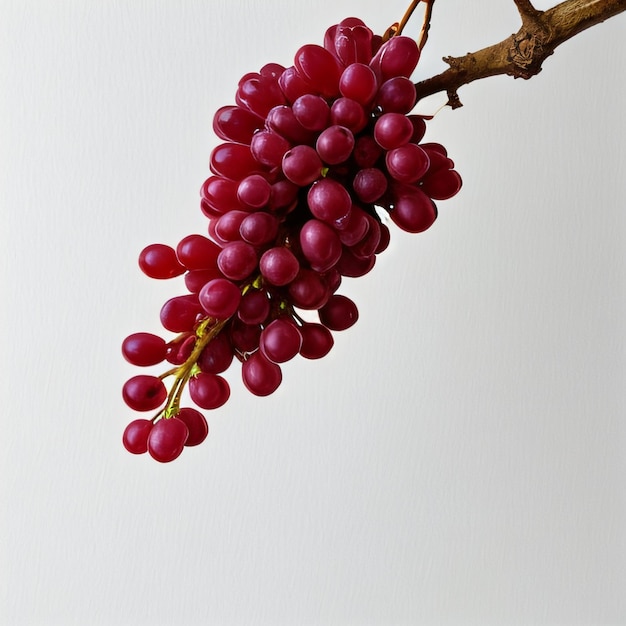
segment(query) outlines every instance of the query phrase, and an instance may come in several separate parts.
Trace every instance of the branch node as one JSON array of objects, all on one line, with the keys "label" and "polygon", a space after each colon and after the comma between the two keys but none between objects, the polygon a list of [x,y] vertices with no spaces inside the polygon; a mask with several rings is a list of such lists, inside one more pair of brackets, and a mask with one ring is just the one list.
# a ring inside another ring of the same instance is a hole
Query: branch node
[{"label": "branch node", "polygon": [[447,95],[448,99],[447,106],[450,106],[453,110],[459,108],[463,106],[462,102],[461,102],[456,89],[447,91]]}]

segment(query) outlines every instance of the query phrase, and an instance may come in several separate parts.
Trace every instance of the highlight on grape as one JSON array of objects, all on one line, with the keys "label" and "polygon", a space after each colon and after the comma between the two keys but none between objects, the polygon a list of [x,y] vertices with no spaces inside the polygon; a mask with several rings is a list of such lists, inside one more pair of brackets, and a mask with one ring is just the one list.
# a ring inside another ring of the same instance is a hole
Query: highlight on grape
[{"label": "highlight on grape", "polygon": [[[158,376],[142,374],[131,377],[123,386],[123,400],[133,411],[156,412],[155,416],[132,420],[123,433],[123,445],[132,454],[148,453],[159,462],[171,462],[187,447],[200,445],[208,435],[207,421],[201,410],[215,410],[228,401],[231,388],[223,375],[237,360],[245,387],[257,397],[272,394],[282,382],[281,364],[299,355],[307,359],[321,359],[333,348],[333,332],[349,329],[359,318],[356,303],[338,292],[343,277],[358,277],[370,272],[390,241],[389,220],[405,232],[418,233],[430,228],[437,216],[436,202],[454,196],[461,187],[461,179],[442,144],[422,142],[426,128],[425,117],[411,113],[416,103],[416,90],[411,78],[421,53],[416,41],[397,33],[387,38],[377,36],[359,18],[348,18],[326,30],[323,45],[302,45],[289,68],[271,63],[239,80],[234,103],[216,111],[212,127],[222,142],[210,153],[210,177],[202,184],[200,208],[208,220],[207,235],[189,234],[174,247],[158,243],[147,246],[139,255],[139,267],[149,278],[167,279],[182,275],[187,293],[170,298],[159,311],[162,327],[175,335],[167,340],[147,332],[133,333],[122,342],[122,354],[129,363],[144,368],[167,362],[170,368]],[[305,321],[297,311],[317,311],[318,322]],[[184,389],[197,408],[181,406]]]}]

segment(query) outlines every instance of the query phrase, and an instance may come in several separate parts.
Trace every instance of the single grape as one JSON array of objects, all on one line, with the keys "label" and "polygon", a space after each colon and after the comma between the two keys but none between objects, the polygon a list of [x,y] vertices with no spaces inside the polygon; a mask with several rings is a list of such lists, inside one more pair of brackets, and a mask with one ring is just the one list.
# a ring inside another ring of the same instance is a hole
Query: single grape
[{"label": "single grape", "polygon": [[391,150],[399,147],[409,142],[414,132],[413,124],[406,116],[400,113],[389,112],[382,115],[377,119],[374,128],[374,138],[379,145],[386,150]]},{"label": "single grape", "polygon": [[166,343],[164,339],[156,335],[149,333],[142,332],[132,334],[125,338],[122,344],[122,352],[125,359],[131,364],[144,367],[158,364],[165,359],[166,349]]},{"label": "single grape", "polygon": [[306,145],[298,145],[293,148],[284,155],[282,162],[282,170],[287,179],[299,186],[305,186],[311,183],[320,177],[323,165],[321,160],[315,149]]},{"label": "single grape", "polygon": [[262,277],[269,283],[276,286],[281,286],[286,285],[294,279],[298,273],[300,265],[297,259],[289,249],[281,246],[270,248],[270,249],[263,253],[259,262],[259,267]]},{"label": "single grape", "polygon": [[162,380],[154,376],[146,375],[138,375],[131,378],[124,384],[122,392],[124,402],[132,409],[138,411],[149,411],[157,408],[164,403],[167,397],[167,392]]},{"label": "single grape", "polygon": [[396,76],[385,81],[381,86],[378,93],[376,103],[385,112],[395,112],[405,114],[409,112],[415,104],[416,100],[416,93],[414,84],[410,79],[400,76]]},{"label": "single grape", "polygon": [[176,417],[165,419],[160,419],[153,427],[148,437],[148,452],[154,459],[160,462],[169,462],[180,456],[189,434],[188,428],[184,421]]},{"label": "single grape", "polygon": [[299,124],[305,129],[309,131],[320,131],[327,127],[330,116],[330,109],[325,99],[317,95],[308,93],[301,96],[293,103],[292,108],[294,116]]},{"label": "single grape", "polygon": [[222,320],[230,318],[236,311],[239,305],[241,298],[241,293],[239,287],[231,281],[224,278],[219,278],[211,281],[204,286],[198,295],[200,305],[209,316]]},{"label": "single grape", "polygon": [[339,91],[339,81],[342,70],[337,60],[332,54],[322,47],[314,44],[308,44],[301,47],[296,53],[294,59],[294,64],[298,71],[310,85],[325,97],[335,97]]},{"label": "single grape", "polygon": [[262,129],[264,124],[262,118],[251,112],[238,106],[223,106],[215,114],[213,120],[213,130],[218,137],[226,141],[244,144],[249,144],[254,133],[258,130]]},{"label": "single grape", "polygon": [[162,307],[160,313],[160,320],[164,328],[172,332],[178,333],[192,330],[198,320],[199,315],[201,317],[203,312],[197,294],[187,294],[169,299]]},{"label": "single grape", "polygon": [[285,70],[283,66],[277,63],[268,63],[260,69],[259,74],[262,76],[271,78],[276,82]]},{"label": "single grape", "polygon": [[387,177],[380,169],[371,167],[359,170],[355,176],[352,184],[355,193],[361,201],[369,204],[374,202],[383,196],[387,189],[388,184]]},{"label": "single grape", "polygon": [[200,270],[192,270],[187,272],[184,277],[185,286],[191,293],[198,293],[206,283],[216,278],[222,277],[220,270],[216,267],[212,269]]},{"label": "single grape", "polygon": [[138,419],[133,421],[125,428],[122,439],[124,447],[133,454],[142,454],[146,452],[148,448],[148,444],[147,442],[149,434],[152,429],[153,425],[152,421],[145,419]]},{"label": "single grape", "polygon": [[380,48],[371,63],[383,80],[399,76],[406,77],[410,77],[418,63],[420,55],[420,51],[415,40],[409,37],[397,35],[391,38]]},{"label": "single grape", "polygon": [[224,242],[229,242],[236,241],[241,239],[240,228],[242,221],[251,213],[237,210],[228,212],[213,222],[215,224],[214,231],[217,237]]},{"label": "single grape", "polygon": [[368,117],[362,105],[356,101],[349,98],[341,97],[334,101],[331,107],[330,114],[331,124],[342,126],[350,130],[353,134],[357,134],[364,129],[368,121]]},{"label": "single grape", "polygon": [[279,222],[277,218],[273,215],[263,211],[259,211],[249,215],[241,222],[240,229],[240,234],[243,240],[256,247],[264,246],[274,240],[278,232]]},{"label": "single grape", "polygon": [[199,270],[214,269],[216,266],[216,261],[221,248],[212,241],[204,236],[193,234],[187,236],[180,241],[176,249],[176,255],[181,264],[190,270]]},{"label": "single grape", "polygon": [[220,214],[224,214],[230,211],[237,210],[243,208],[237,196],[238,182],[219,176],[211,176],[203,184],[200,194],[203,201],[211,208],[214,213]]},{"label": "single grape", "polygon": [[313,140],[315,136],[314,132],[303,127],[296,117],[291,106],[283,105],[273,108],[268,114],[266,121],[267,128],[280,135],[293,145],[302,144],[310,144]]},{"label": "single grape", "polygon": [[276,80],[273,76],[263,76],[258,74],[252,76],[246,80],[240,81],[236,96],[236,100],[239,105],[244,107],[260,117],[265,118],[271,108],[277,105],[284,104],[285,100],[284,96]]},{"label": "single grape", "polygon": [[216,374],[212,374],[204,372],[200,372],[189,380],[189,392],[191,400],[200,407],[209,410],[218,408],[226,403],[230,396],[230,388],[226,379]]},{"label": "single grape", "polygon": [[249,276],[256,269],[258,262],[256,250],[252,245],[243,241],[235,241],[225,245],[218,257],[217,263],[220,270],[225,277],[235,281],[243,280]]},{"label": "single grape", "polygon": [[334,345],[334,340],[331,333],[325,325],[306,322],[300,328],[302,339],[302,343],[300,351],[301,356],[308,359],[317,359],[322,358],[328,354]]},{"label": "single grape", "polygon": [[330,223],[346,218],[350,212],[352,204],[350,196],[344,185],[330,178],[322,178],[312,184],[307,195],[307,202],[313,216],[325,222]]},{"label": "single grape", "polygon": [[295,67],[292,66],[285,69],[285,70],[278,79],[278,83],[288,102],[293,103],[298,98],[303,95],[313,93],[317,93],[313,87],[305,80]]},{"label": "single grape", "polygon": [[219,145],[213,149],[210,158],[210,169],[215,174],[234,181],[240,181],[248,175],[258,173],[263,173],[264,169],[256,159],[248,145],[229,143],[225,143]]},{"label": "single grape", "polygon": [[341,255],[342,247],[341,243],[337,234],[332,227],[321,221],[316,219],[311,219],[302,226],[300,233],[300,245],[303,253],[313,269],[320,272],[324,272],[330,269],[339,259]]},{"label": "single grape", "polygon": [[295,307],[305,310],[314,310],[318,309],[325,304],[331,294],[327,284],[318,272],[306,268],[302,268],[294,280],[288,285],[288,293],[291,301]]},{"label": "single grape", "polygon": [[141,270],[148,276],[155,279],[166,279],[181,275],[185,272],[185,267],[179,263],[174,249],[164,244],[150,244],[141,251],[138,262]]},{"label": "single grape", "polygon": [[222,331],[209,342],[202,351],[198,359],[197,363],[202,372],[213,374],[220,374],[227,370],[230,366],[233,360],[233,349],[227,332]]},{"label": "single grape", "polygon": [[333,165],[345,162],[350,156],[355,144],[355,139],[353,133],[348,129],[342,126],[334,125],[325,129],[319,136],[316,143],[316,149],[321,159],[329,165]]},{"label": "single grape", "polygon": [[244,294],[241,299],[237,314],[240,320],[247,324],[259,324],[264,322],[270,313],[270,301],[266,292],[262,290],[252,289]]},{"label": "single grape", "polygon": [[184,407],[179,410],[176,417],[186,425],[189,432],[184,447],[190,447],[198,445],[204,441],[208,435],[209,428],[206,419],[202,413],[192,408]]},{"label": "single grape", "polygon": [[302,338],[300,332],[296,326],[292,321],[282,318],[277,318],[265,327],[261,333],[259,345],[261,352],[271,361],[275,363],[283,363],[293,358],[299,353],[302,342]]},{"label": "single grape", "polygon": [[279,386],[282,381],[282,373],[279,365],[271,361],[264,356],[261,351],[256,351],[245,360],[242,365],[242,379],[247,389],[256,396],[266,396],[272,394]]},{"label": "single grape", "polygon": [[378,84],[375,73],[369,66],[361,63],[354,63],[347,66],[343,72],[340,79],[339,86],[341,94],[345,97],[355,101],[364,106],[370,104],[373,100],[378,90]]},{"label": "single grape", "polygon": [[329,300],[319,311],[320,322],[325,326],[331,330],[340,331],[348,328],[355,324],[358,319],[358,310],[354,302],[347,297],[339,294],[334,294]]},{"label": "single grape", "polygon": [[265,207],[269,201],[271,193],[271,185],[264,177],[258,174],[253,174],[243,179],[239,184],[237,191],[237,197],[241,204],[251,209],[259,209]]},{"label": "single grape", "polygon": [[420,187],[427,195],[436,200],[444,200],[453,197],[460,189],[462,185],[462,181],[460,176],[455,170],[441,169],[432,174],[428,174],[421,182]]},{"label": "single grape", "polygon": [[251,153],[258,162],[270,168],[274,168],[280,165],[285,154],[289,151],[291,144],[282,136],[270,130],[262,130],[255,134],[252,139],[250,146]]},{"label": "single grape", "polygon": [[404,183],[412,183],[418,181],[427,172],[430,162],[427,153],[421,148],[414,144],[409,143],[400,147],[387,152],[385,159],[386,166],[389,173],[395,180]]},{"label": "single grape", "polygon": [[429,228],[434,222],[437,216],[437,209],[434,203],[423,191],[413,186],[405,185],[407,186],[396,186],[394,190],[395,197],[394,206],[390,213],[391,218],[397,226],[410,233],[417,233],[422,232]]}]

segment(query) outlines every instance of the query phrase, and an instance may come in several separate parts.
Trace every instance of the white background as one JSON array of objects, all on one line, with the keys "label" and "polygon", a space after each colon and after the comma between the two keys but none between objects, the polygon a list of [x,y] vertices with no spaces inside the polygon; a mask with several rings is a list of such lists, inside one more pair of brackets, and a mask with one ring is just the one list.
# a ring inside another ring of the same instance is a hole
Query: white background
[{"label": "white background", "polygon": [[[233,393],[228,405],[209,415],[211,433],[205,443],[167,466],[123,451],[120,433],[134,416],[121,401],[120,387],[136,370],[122,360],[119,343],[131,331],[159,332],[158,312],[165,299],[183,292],[183,283],[150,281],[137,270],[136,255],[149,242],[175,243],[186,234],[206,231],[197,201],[213,145],[212,113],[232,101],[238,78],[272,60],[288,65],[300,44],[321,41],[326,27],[356,13],[379,33],[402,16],[406,0],[205,1],[0,0],[0,189],[2,232],[2,372],[0,624],[21,625],[546,624],[626,624],[625,248],[624,16],[616,17],[564,44],[531,81],[491,78],[461,89],[462,110],[443,110],[429,126],[428,140],[445,143],[465,180],[459,196],[440,205],[440,219],[421,236],[392,232],[392,244],[366,278],[345,281],[340,291],[356,300],[361,316],[357,326],[336,337],[336,348],[324,361],[289,363],[279,392],[257,399],[229,372]],[[443,70],[442,55],[458,55],[501,40],[519,28],[513,1],[438,0],[428,45],[415,79]],[[406,33],[417,36],[419,17]]]}]

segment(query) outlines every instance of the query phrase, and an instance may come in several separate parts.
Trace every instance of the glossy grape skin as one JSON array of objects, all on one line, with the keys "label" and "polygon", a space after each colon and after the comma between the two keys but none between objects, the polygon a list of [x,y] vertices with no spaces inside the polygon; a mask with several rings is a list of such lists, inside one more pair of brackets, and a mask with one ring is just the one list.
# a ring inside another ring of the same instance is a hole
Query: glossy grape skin
[{"label": "glossy grape skin", "polygon": [[160,314],[160,319],[163,327],[172,332],[178,333],[192,330],[198,320],[202,315],[203,312],[196,294],[187,294],[189,295],[177,296],[168,300],[161,309]]},{"label": "glossy grape skin", "polygon": [[346,218],[351,210],[352,202],[349,193],[343,185],[336,181],[329,178],[324,178],[315,182],[310,188],[307,195],[307,202],[313,216],[325,222],[330,223]]},{"label": "glossy grape skin", "polygon": [[280,385],[282,381],[282,374],[280,366],[266,358],[259,350],[250,355],[246,361],[242,364],[242,379],[247,389],[256,396],[266,396],[272,394]]},{"label": "glossy grape skin", "polygon": [[324,98],[313,94],[305,94],[300,97],[293,103],[292,108],[294,116],[299,124],[305,129],[309,131],[321,131],[327,127],[330,116],[330,109],[328,104]]},{"label": "glossy grape skin", "polygon": [[153,427],[152,421],[145,419],[138,419],[130,422],[124,431],[122,440],[126,450],[133,454],[142,454],[148,451],[148,437]]},{"label": "glossy grape skin", "polygon": [[302,343],[300,351],[301,356],[308,359],[317,359],[322,358],[328,354],[334,345],[334,340],[331,333],[325,325],[307,322],[302,325],[300,329],[302,339]]},{"label": "glossy grape skin", "polygon": [[410,143],[389,151],[386,156],[385,161],[388,172],[394,179],[402,183],[412,183],[418,181],[428,170],[430,162],[428,155],[423,149],[414,144]]},{"label": "glossy grape skin", "polygon": [[330,269],[339,259],[341,255],[341,243],[338,236],[333,228],[321,221],[316,219],[311,219],[302,226],[300,233],[300,243],[303,253],[313,268],[320,272],[324,272]]},{"label": "glossy grape skin", "polygon": [[189,380],[189,393],[193,402],[200,407],[206,409],[215,409],[225,404],[230,396],[230,388],[227,381],[221,376],[204,372],[200,372]]},{"label": "glossy grape skin", "polygon": [[247,324],[259,324],[265,321],[270,312],[270,301],[265,291],[253,289],[243,294],[238,309],[237,314],[240,320]]},{"label": "glossy grape skin", "polygon": [[202,351],[197,362],[199,368],[204,372],[211,374],[219,374],[227,370],[230,366],[233,360],[233,349],[227,333],[222,331],[210,341]]},{"label": "glossy grape skin", "polygon": [[324,48],[315,44],[306,44],[297,51],[294,58],[294,64],[298,71],[310,85],[325,97],[331,97],[336,96],[339,91],[339,81],[342,69],[334,56]]},{"label": "glossy grape skin", "polygon": [[220,249],[213,241],[201,235],[195,234],[185,237],[177,244],[176,253],[179,262],[189,270],[201,270],[214,269],[216,266],[216,262]]},{"label": "glossy grape skin", "polygon": [[263,127],[263,119],[257,115],[249,111],[238,106],[223,106],[215,114],[213,120],[213,129],[216,135],[224,140],[244,144],[249,144],[251,139],[255,132]]},{"label": "glossy grape skin", "polygon": [[264,177],[258,174],[254,174],[245,178],[239,183],[237,191],[237,197],[242,204],[252,209],[260,209],[267,205],[269,201],[271,193],[271,185]]},{"label": "glossy grape skin", "polygon": [[373,203],[384,195],[387,189],[388,183],[387,178],[382,170],[375,168],[366,168],[358,171],[353,181],[353,188],[357,196],[362,202],[369,203]]},{"label": "glossy grape skin", "polygon": [[288,294],[295,307],[305,310],[315,310],[324,305],[330,295],[330,291],[326,283],[319,273],[302,267],[295,279],[291,281],[288,287]]},{"label": "glossy grape skin", "polygon": [[210,165],[211,171],[215,174],[234,181],[241,181],[247,176],[253,174],[263,173],[264,169],[253,155],[249,146],[240,144],[224,143],[213,149],[210,158]]},{"label": "glossy grape skin", "polygon": [[303,145],[298,145],[286,153],[282,160],[282,170],[287,179],[299,186],[305,186],[311,183],[320,177],[323,166],[321,159],[315,149],[309,146]]},{"label": "glossy grape skin", "polygon": [[138,375],[129,379],[123,386],[122,393],[124,402],[132,409],[138,411],[150,411],[156,409],[165,402],[167,395],[167,391],[163,382],[158,377],[147,375]]},{"label": "glossy grape skin", "polygon": [[140,268],[148,277],[156,279],[168,279],[185,273],[185,267],[179,262],[174,249],[164,244],[150,244],[141,251],[138,262]]},{"label": "glossy grape skin", "polygon": [[200,304],[205,312],[211,316],[221,320],[230,318],[236,311],[241,298],[241,293],[238,286],[229,280],[219,278],[211,281],[204,286],[198,295]]},{"label": "glossy grape skin", "polygon": [[337,125],[333,125],[321,132],[316,142],[316,149],[321,159],[329,165],[333,165],[345,162],[350,156],[355,144],[355,139],[353,133],[348,129],[342,126]]},{"label": "glossy grape skin", "polygon": [[239,281],[248,277],[256,269],[258,262],[256,250],[252,245],[243,241],[236,241],[226,244],[218,256],[218,266],[220,270],[225,277],[235,281]]},{"label": "glossy grape skin", "polygon": [[291,359],[297,355],[300,350],[302,342],[302,337],[296,325],[292,322],[282,318],[277,318],[265,327],[262,332],[260,338],[259,346],[263,354],[271,361],[275,363],[282,363]]},{"label": "glossy grape skin", "polygon": [[280,166],[282,159],[291,147],[290,143],[282,136],[270,130],[264,130],[255,134],[251,141],[250,148],[252,154],[258,163],[262,164],[269,168],[274,168]]},{"label": "glossy grape skin", "polygon": [[159,420],[154,426],[150,432],[147,443],[148,453],[156,460],[163,463],[170,462],[179,456],[182,452],[187,439],[189,435],[189,430],[184,421],[173,416],[172,418]]},{"label": "glossy grape skin", "polygon": [[320,322],[329,329],[337,331],[345,330],[355,324],[358,319],[358,311],[354,302],[345,296],[338,294],[334,294],[329,300],[319,311]]},{"label": "glossy grape skin", "polygon": [[191,447],[196,446],[203,442],[208,436],[209,429],[207,421],[203,414],[193,408],[185,407],[180,409],[176,416],[180,420],[187,426],[188,432],[188,436],[184,444],[185,447]]},{"label": "glossy grape skin", "polygon": [[300,268],[300,264],[294,254],[288,248],[277,246],[266,251],[261,257],[259,264],[260,271],[263,277],[271,284],[277,286],[282,286],[286,285],[296,277]]},{"label": "glossy grape skin", "polygon": [[378,84],[375,73],[367,64],[355,63],[346,67],[341,76],[339,86],[342,96],[352,99],[362,105],[366,105],[370,103],[376,95],[378,88]]},{"label": "glossy grape skin", "polygon": [[158,364],[165,359],[166,349],[166,343],[164,339],[156,335],[149,333],[134,333],[125,338],[122,344],[122,352],[125,359],[130,363],[134,365],[144,367]]},{"label": "glossy grape skin", "polygon": [[422,232],[428,229],[434,222],[437,216],[437,209],[433,201],[422,191],[418,188],[410,186],[396,188],[396,197],[393,209],[390,212],[390,216],[394,223],[407,232],[414,233]]},{"label": "glossy grape skin", "polygon": [[201,188],[200,195],[213,211],[219,214],[225,214],[231,211],[243,208],[237,196],[238,186],[238,182],[230,180],[221,176],[211,176],[206,180]]}]

